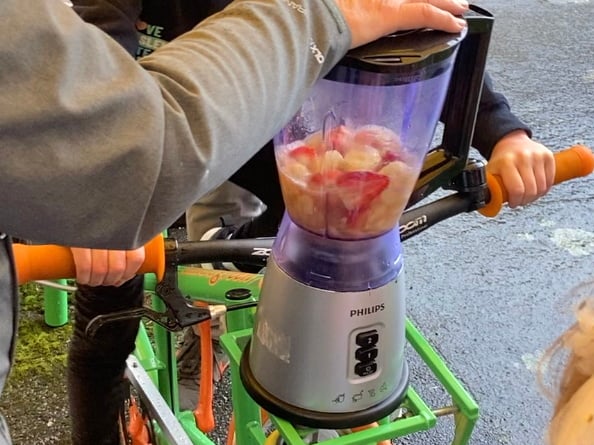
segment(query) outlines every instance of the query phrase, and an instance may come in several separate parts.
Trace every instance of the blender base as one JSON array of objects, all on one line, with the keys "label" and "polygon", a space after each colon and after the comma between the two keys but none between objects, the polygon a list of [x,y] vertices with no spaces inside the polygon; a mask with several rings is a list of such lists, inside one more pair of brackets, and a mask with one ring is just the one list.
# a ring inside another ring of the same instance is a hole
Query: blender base
[{"label": "blender base", "polygon": [[360,426],[375,422],[387,416],[396,410],[402,403],[406,395],[409,382],[409,373],[407,363],[403,363],[400,381],[391,395],[378,404],[360,411],[341,413],[332,413],[313,411],[292,405],[281,400],[262,387],[255,378],[249,366],[249,355],[250,347],[249,342],[244,349],[240,363],[240,377],[247,392],[261,407],[270,413],[299,426],[324,429],[346,429]]}]

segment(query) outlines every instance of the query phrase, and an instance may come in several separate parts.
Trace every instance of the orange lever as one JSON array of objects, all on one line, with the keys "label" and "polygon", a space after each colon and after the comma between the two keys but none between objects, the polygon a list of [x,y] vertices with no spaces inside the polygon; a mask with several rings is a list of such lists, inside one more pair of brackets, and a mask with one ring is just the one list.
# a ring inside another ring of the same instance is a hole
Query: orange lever
[{"label": "orange lever", "polygon": [[143,416],[134,398],[131,398],[131,402],[128,413],[129,416],[128,431],[131,441],[131,445],[150,445],[150,435],[146,424],[147,420]]},{"label": "orange lever", "polygon": [[[554,154],[556,168],[554,184],[557,184],[572,179],[589,175],[594,169],[594,153],[587,147],[583,145],[574,145],[574,146]],[[500,177],[495,175],[487,174],[487,185],[489,189],[491,197],[490,201],[483,207],[478,210],[482,215],[489,217],[493,217],[497,215],[508,198],[506,190]]]},{"label": "orange lever", "polygon": [[[194,411],[195,420],[199,429],[205,433],[209,433],[213,431],[216,426],[213,409],[213,397],[214,391],[213,378],[213,350],[211,326],[211,321],[199,323],[198,327],[200,335],[200,355],[201,359],[200,368],[200,383],[198,401],[197,407]],[[209,305],[199,303],[198,306],[207,306]]]},{"label": "orange lever", "polygon": [[[69,247],[54,245],[27,245],[15,243],[13,249],[18,284],[36,280],[45,280],[67,278],[74,278],[76,273],[74,260]],[[162,235],[158,235],[145,245],[145,260],[138,273],[155,273],[160,281],[164,275],[165,263],[164,239]]]}]

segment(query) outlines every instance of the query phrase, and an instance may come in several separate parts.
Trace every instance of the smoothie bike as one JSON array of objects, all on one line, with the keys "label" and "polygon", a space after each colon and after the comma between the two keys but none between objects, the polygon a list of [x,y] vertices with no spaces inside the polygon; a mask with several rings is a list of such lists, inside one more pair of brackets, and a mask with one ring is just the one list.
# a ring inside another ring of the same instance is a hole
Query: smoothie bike
[{"label": "smoothie bike", "polygon": [[[127,362],[132,395],[123,416],[125,444],[213,444],[207,434],[216,426],[212,406],[212,371],[209,320],[225,316],[227,331],[220,340],[231,360],[230,374],[233,411],[227,442],[241,445],[327,443],[331,445],[352,445],[378,443],[432,428],[441,416],[452,415],[455,425],[452,445],[467,445],[479,413],[476,402],[406,315],[402,242],[438,222],[461,213],[477,210],[487,216],[495,216],[507,198],[498,178],[486,176],[484,163],[468,157],[481,90],[493,18],[488,12],[473,6],[467,16],[468,28],[458,35],[424,29],[395,34],[349,52],[326,77],[315,85],[312,95],[275,138],[276,158],[287,211],[276,238],[183,242],[160,236],[147,244],[146,285],[154,294],[152,306],[99,317],[88,326],[89,336],[114,320],[131,317],[152,319],[151,333],[142,323],[135,352]],[[200,325],[202,364],[199,404],[194,411],[179,410],[174,332],[195,324]],[[61,246],[14,246],[19,282],[73,277],[74,267],[69,250]],[[431,409],[411,385],[405,351],[407,342],[421,358],[451,398],[451,405]],[[587,147],[577,146],[557,154],[557,182],[588,174],[594,169],[594,157]],[[190,265],[213,261],[251,262],[265,267],[261,274],[208,270]],[[452,193],[422,206],[417,204],[439,188]],[[441,144],[431,149],[439,118],[444,123]]]}]

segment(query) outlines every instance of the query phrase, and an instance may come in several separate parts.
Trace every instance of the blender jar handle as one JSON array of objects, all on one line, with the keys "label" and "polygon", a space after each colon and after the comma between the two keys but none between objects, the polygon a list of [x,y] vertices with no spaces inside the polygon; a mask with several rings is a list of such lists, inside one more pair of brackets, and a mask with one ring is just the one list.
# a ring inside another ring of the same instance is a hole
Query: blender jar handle
[{"label": "blender jar handle", "polygon": [[468,30],[466,37],[461,43],[454,66],[445,107],[442,113],[442,120],[444,124],[444,131],[442,141],[442,147],[447,154],[458,160],[458,166],[461,170],[466,164],[473,135],[480,98],[483,86],[484,76],[488,50],[494,20],[492,15],[485,10],[475,5],[471,5],[467,18]]}]

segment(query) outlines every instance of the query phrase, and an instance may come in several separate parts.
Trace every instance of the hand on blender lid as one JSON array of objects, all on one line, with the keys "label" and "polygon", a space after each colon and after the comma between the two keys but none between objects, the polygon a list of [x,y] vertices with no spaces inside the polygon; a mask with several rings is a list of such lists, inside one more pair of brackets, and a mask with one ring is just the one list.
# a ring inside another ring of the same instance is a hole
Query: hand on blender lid
[{"label": "hand on blender lid", "polygon": [[352,34],[351,49],[397,31],[422,28],[428,28],[455,33],[460,32],[467,24],[460,16],[468,10],[470,4],[465,0],[336,0],[336,4],[342,13],[347,24]]}]

